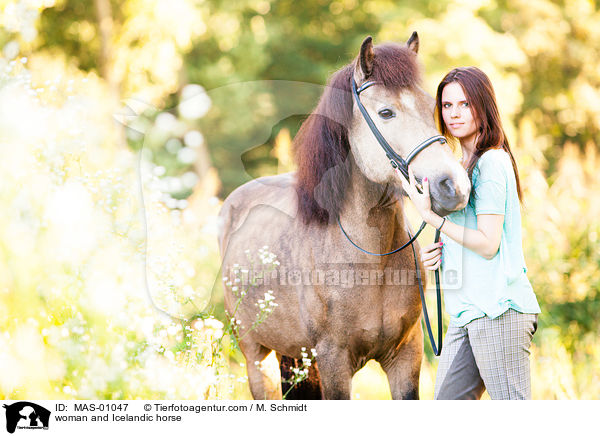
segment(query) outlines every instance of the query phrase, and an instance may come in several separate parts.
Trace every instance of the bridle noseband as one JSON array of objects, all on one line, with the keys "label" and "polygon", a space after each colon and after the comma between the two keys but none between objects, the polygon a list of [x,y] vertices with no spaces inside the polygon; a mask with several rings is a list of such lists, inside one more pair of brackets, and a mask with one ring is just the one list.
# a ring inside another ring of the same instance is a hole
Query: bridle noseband
[{"label": "bridle noseband", "polygon": [[[381,133],[378,129],[359,98],[359,94],[363,91],[376,83],[375,81],[368,81],[364,83],[358,88],[353,77],[351,80],[353,98],[371,131],[384,151],[392,167],[399,170],[408,181],[409,173],[408,167],[412,160],[423,150],[436,142],[443,144],[447,142],[444,136],[440,135],[433,136],[425,140],[415,147],[409,154],[406,159],[397,154],[387,142]],[[339,226],[347,240],[353,245],[364,253],[377,256],[386,256],[400,251],[410,245],[412,249],[414,258],[425,322],[433,351],[436,356],[440,355],[442,347],[442,320],[441,293],[439,275],[439,269],[435,270],[437,302],[438,324],[438,339],[439,349],[435,344],[428,316],[422,283],[420,269],[418,265],[416,252],[413,243],[417,238],[425,227],[427,223],[424,221],[415,235],[412,238],[408,229],[409,241],[400,247],[387,253],[372,253],[360,247],[352,241],[343,228],[338,215],[337,219]],[[435,242],[438,242],[440,238],[440,231],[436,229],[435,238]]]}]

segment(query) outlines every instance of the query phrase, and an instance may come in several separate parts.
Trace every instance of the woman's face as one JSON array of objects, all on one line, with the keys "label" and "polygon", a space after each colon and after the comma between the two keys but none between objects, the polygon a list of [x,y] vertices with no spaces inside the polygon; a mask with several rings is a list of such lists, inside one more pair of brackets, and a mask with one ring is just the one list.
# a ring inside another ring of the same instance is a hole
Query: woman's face
[{"label": "woman's face", "polygon": [[443,87],[441,100],[442,112],[442,117],[447,129],[450,133],[461,141],[461,144],[470,145],[474,142],[477,132],[477,122],[472,112],[462,87],[458,82],[452,82]]}]

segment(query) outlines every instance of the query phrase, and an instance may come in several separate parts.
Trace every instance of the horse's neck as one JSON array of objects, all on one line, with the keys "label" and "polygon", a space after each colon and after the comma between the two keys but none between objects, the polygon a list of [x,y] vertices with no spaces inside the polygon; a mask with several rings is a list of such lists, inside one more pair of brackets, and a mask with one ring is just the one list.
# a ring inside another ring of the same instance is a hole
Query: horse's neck
[{"label": "horse's neck", "polygon": [[401,199],[395,197],[395,193],[393,187],[375,183],[366,178],[353,161],[350,170],[350,182],[347,190],[343,207],[340,214],[340,218],[345,228],[355,235],[359,235],[363,241],[373,238],[387,240],[392,240],[398,225],[403,230],[404,222]]}]

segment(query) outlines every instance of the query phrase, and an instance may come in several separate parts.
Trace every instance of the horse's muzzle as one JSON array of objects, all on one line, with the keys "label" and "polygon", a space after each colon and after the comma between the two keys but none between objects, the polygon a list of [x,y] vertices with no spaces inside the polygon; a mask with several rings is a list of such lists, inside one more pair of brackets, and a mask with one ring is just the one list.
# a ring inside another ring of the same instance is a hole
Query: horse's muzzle
[{"label": "horse's muzzle", "polygon": [[430,192],[432,200],[432,209],[437,215],[444,216],[454,211],[462,209],[466,206],[469,198],[470,191],[465,193],[461,189],[453,178],[447,175],[442,175],[435,178],[430,184]]}]

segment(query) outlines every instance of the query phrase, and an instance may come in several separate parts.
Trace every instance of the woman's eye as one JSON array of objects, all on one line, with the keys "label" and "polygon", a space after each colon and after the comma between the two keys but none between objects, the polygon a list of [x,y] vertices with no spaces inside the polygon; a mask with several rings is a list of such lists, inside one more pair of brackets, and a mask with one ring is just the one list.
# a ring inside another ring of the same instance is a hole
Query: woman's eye
[{"label": "woman's eye", "polygon": [[388,109],[384,109],[380,111],[379,110],[378,114],[381,118],[385,119],[389,119],[395,116],[394,112],[392,110]]},{"label": "woman's eye", "polygon": [[469,103],[467,102],[463,102],[463,106],[466,107],[470,106],[469,105]]},{"label": "woman's eye", "polygon": [[449,103],[445,103],[441,106],[444,108],[449,108],[451,105]]}]

